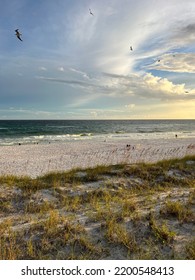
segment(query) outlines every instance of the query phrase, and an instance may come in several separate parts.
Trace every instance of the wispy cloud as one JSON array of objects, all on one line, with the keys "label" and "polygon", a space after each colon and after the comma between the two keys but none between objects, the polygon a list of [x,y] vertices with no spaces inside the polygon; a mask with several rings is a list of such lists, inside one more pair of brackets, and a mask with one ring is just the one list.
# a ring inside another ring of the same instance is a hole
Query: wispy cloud
[{"label": "wispy cloud", "polygon": [[70,68],[70,72],[71,71],[80,75],[84,78],[90,79],[89,75],[87,73],[83,71],[72,68]]},{"label": "wispy cloud", "polygon": [[38,68],[40,69],[38,70],[43,71],[47,71],[47,68],[43,66],[42,66]]},{"label": "wispy cloud", "polygon": [[61,83],[68,84],[74,86],[78,86],[87,88],[90,87],[95,87],[95,85],[87,82],[76,80],[69,80],[57,78],[48,77],[38,76],[36,78],[38,79],[47,81],[52,82]]},{"label": "wispy cloud", "polygon": [[146,69],[153,69],[158,70],[171,72],[186,73],[195,73],[195,54],[193,53],[171,53],[167,54],[164,54],[156,59],[157,60],[153,63],[144,67]]},{"label": "wispy cloud", "polygon": [[194,44],[195,38],[195,24],[194,19],[193,17],[193,21],[189,21],[189,19],[187,25],[186,22],[186,18],[184,22],[179,22],[178,26],[176,27],[175,28],[173,33],[170,37],[171,40],[174,41],[175,45],[182,46],[187,46],[191,44]]},{"label": "wispy cloud", "polygon": [[57,68],[58,71],[62,72],[66,71],[63,69],[65,68],[61,66]]},{"label": "wispy cloud", "polygon": [[97,84],[84,81],[76,80],[70,80],[55,78],[39,76],[38,78],[49,82],[64,83],[74,87],[78,87],[90,91],[88,92],[96,90],[96,92],[117,97],[122,96],[136,96],[140,98],[145,98],[163,100],[180,100],[195,99],[195,89],[190,90],[186,88],[184,83],[182,84],[175,84],[167,79],[152,75],[151,73],[147,73],[143,75],[134,74],[130,76],[111,74],[113,73],[103,73],[102,77]]},{"label": "wispy cloud", "polygon": [[135,104],[129,104],[125,105],[125,108],[131,109],[135,108]]}]

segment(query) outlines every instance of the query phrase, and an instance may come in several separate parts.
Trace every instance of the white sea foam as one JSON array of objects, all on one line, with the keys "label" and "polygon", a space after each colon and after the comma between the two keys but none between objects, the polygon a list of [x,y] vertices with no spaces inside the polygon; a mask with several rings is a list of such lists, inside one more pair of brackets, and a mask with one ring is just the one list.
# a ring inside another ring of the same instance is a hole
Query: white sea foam
[{"label": "white sea foam", "polygon": [[36,142],[44,144],[44,143],[47,144],[49,142],[63,142],[78,141],[83,140],[81,141],[90,140],[96,141],[98,142],[103,140],[101,139],[108,139],[127,140],[125,141],[132,140],[140,140],[144,139],[149,140],[155,139],[156,140],[160,140],[173,139],[177,133],[178,137],[183,139],[188,138],[195,139],[195,133],[194,131],[190,132],[183,132],[178,134],[175,130],[175,132],[171,132],[141,133],[120,133],[100,134],[84,133],[78,134],[74,134],[44,135],[39,135],[20,137],[11,138],[9,137],[0,139],[0,144],[1,146],[6,145],[10,145],[27,144],[32,144]]}]

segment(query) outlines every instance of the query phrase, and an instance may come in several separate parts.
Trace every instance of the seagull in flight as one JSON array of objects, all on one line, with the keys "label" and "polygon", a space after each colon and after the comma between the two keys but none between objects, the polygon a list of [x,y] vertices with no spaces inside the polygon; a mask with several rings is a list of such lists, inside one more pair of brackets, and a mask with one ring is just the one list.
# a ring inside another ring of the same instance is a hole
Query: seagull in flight
[{"label": "seagull in flight", "polygon": [[17,29],[15,30],[16,34],[15,34],[20,41],[24,41],[21,39],[21,35],[22,35],[19,31],[19,29]]},{"label": "seagull in flight", "polygon": [[94,15],[91,10],[90,8],[89,11],[92,16],[94,16]]}]

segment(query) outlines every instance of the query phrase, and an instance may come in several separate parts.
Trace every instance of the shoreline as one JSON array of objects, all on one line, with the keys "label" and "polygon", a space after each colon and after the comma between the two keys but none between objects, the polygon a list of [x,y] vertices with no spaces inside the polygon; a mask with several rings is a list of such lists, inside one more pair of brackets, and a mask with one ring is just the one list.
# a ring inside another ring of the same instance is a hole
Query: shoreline
[{"label": "shoreline", "polygon": [[29,176],[33,178],[52,172],[59,172],[68,171],[72,169],[79,168],[95,167],[99,165],[131,164],[143,162],[148,163],[152,163],[167,159],[176,158],[181,158],[187,155],[195,155],[195,141],[191,138],[180,139],[144,139],[140,140],[122,139],[110,139],[106,141],[81,140],[81,141],[41,144],[37,145],[31,144],[27,145],[3,146],[0,147],[0,176],[3,175]]}]

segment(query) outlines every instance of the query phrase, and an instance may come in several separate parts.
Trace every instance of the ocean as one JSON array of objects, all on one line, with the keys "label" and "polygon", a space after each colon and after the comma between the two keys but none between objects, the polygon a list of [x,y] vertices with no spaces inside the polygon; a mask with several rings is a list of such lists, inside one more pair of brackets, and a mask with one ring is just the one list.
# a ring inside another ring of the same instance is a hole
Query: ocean
[{"label": "ocean", "polygon": [[140,139],[167,139],[174,138],[176,134],[180,138],[195,138],[195,120],[0,120],[0,145],[14,145],[23,144],[40,143],[42,144],[50,142],[69,141],[77,141],[89,139],[96,141],[100,141],[112,138],[113,139],[118,139],[122,138],[139,140]]}]

